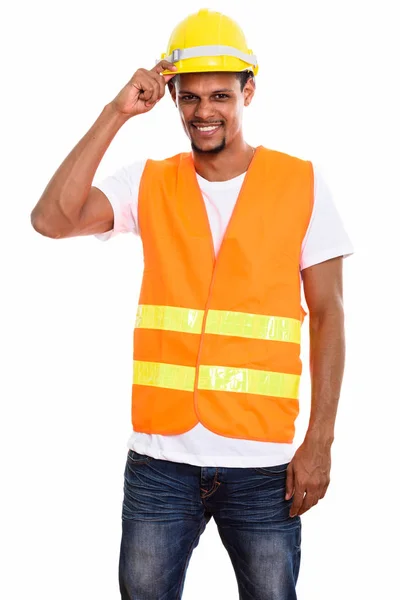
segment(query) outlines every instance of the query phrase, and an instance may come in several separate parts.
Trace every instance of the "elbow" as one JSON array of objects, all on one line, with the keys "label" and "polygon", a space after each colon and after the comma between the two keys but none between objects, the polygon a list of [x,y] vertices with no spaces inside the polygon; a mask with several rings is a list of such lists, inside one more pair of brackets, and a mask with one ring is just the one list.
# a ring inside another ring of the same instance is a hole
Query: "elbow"
[{"label": "elbow", "polygon": [[31,224],[35,231],[43,236],[54,239],[57,239],[61,237],[55,230],[50,227],[48,221],[41,215],[35,214],[35,211],[32,211],[31,216]]},{"label": "elbow", "polygon": [[330,303],[322,308],[318,310],[310,310],[310,325],[311,329],[318,329],[322,325],[326,323],[336,323],[337,326],[343,325],[344,321],[344,309],[343,302],[341,298],[337,298],[335,301]]}]

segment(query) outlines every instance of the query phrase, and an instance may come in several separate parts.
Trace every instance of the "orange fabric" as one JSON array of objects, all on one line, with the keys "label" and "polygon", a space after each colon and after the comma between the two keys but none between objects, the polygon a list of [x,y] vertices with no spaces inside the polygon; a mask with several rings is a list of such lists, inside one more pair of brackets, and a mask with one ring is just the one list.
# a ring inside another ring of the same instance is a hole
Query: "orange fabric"
[{"label": "orange fabric", "polygon": [[314,197],[312,163],[259,145],[249,167],[218,255],[216,259],[205,205],[197,182],[191,153],[183,153],[162,161],[147,161],[140,185],[138,211],[144,255],[144,270],[139,304],[182,307],[205,311],[202,334],[134,328],[134,360],[196,367],[195,390],[190,392],[136,384],[132,384],[132,424],[135,431],[148,433],[179,434],[189,430],[199,421],[213,432],[229,437],[253,440],[290,443],[294,436],[294,423],[299,411],[298,400],[247,393],[197,389],[198,373],[200,365],[216,365],[254,369],[301,375],[300,344],[203,333],[208,309],[244,312],[303,320],[306,313],[301,305],[300,255],[302,242],[311,217]]}]

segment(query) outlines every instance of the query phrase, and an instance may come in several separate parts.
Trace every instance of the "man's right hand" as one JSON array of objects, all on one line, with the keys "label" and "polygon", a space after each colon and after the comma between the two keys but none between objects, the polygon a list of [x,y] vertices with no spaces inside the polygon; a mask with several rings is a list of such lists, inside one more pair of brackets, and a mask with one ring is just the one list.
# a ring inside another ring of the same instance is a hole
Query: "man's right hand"
[{"label": "man's right hand", "polygon": [[150,111],[155,105],[165,94],[165,87],[168,82],[174,75],[162,75],[162,71],[167,70],[176,70],[176,65],[165,60],[161,60],[153,69],[149,70],[142,68],[138,69],[134,74],[132,78],[124,87],[114,99],[111,104],[115,107],[118,112],[128,117],[130,117]]}]

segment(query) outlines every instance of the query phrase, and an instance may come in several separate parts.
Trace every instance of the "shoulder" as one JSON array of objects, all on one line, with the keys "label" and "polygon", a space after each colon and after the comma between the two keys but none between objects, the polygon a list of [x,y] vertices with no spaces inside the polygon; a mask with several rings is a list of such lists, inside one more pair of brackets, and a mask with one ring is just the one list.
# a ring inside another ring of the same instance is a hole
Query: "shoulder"
[{"label": "shoulder", "polygon": [[310,165],[312,164],[310,160],[306,158],[304,158],[278,150],[270,148],[263,146],[259,146],[260,150],[263,155],[267,158],[271,158],[286,164]]},{"label": "shoulder", "polygon": [[111,175],[105,179],[100,183],[114,184],[123,183],[130,188],[131,194],[136,194],[143,178],[147,180],[155,180],[175,170],[184,156],[190,153],[182,153],[174,156],[161,159],[157,159],[149,158],[137,160],[125,164],[119,168]]},{"label": "shoulder", "polygon": [[313,172],[314,190],[314,201],[318,207],[325,205],[334,204],[333,196],[327,178],[321,165],[318,163],[313,162],[312,165]]},{"label": "shoulder", "polygon": [[137,184],[140,180],[146,165],[148,159],[141,159],[124,165],[121,170],[124,171],[128,180],[133,184]]},{"label": "shoulder", "polygon": [[282,176],[289,183],[296,185],[301,181],[307,186],[311,186],[313,177],[313,173],[312,162],[308,159],[278,150],[260,146],[259,148],[259,152],[261,159],[265,164],[265,169],[272,169],[274,173],[274,176]]},{"label": "shoulder", "polygon": [[188,152],[181,153],[161,159],[153,159],[149,158],[146,162],[143,172],[143,182],[142,189],[151,189],[155,186],[165,185],[166,182],[170,182],[173,186],[175,184],[178,174],[180,166],[185,163],[191,160],[191,153]]},{"label": "shoulder", "polygon": [[155,159],[149,158],[146,162],[146,169],[151,169],[155,171],[166,171],[175,169],[179,166],[182,161],[187,160],[191,157],[191,152],[182,152],[171,156],[160,159]]}]

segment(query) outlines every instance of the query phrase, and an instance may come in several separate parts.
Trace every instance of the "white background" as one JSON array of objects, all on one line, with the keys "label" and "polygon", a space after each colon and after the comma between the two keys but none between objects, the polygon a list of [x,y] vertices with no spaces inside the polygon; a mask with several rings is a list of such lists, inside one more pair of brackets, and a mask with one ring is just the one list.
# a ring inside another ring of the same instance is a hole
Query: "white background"
[{"label": "white background", "polygon": [[[1,569],[0,596],[5,599],[39,598],[43,600],[119,600],[117,577],[123,478],[129,433],[132,335],[142,269],[141,243],[131,235],[122,235],[104,244],[91,236],[56,241],[39,235],[30,225],[30,213],[60,163],[139,67],[151,68],[166,46],[171,29],[185,16],[201,7],[198,2],[56,1],[13,4],[2,24],[2,135],[1,336],[2,354],[0,439],[1,465]],[[260,62],[256,97],[244,116],[245,140],[309,159],[320,164],[357,253],[344,261],[347,358],[334,444],[331,484],[325,499],[303,516],[302,564],[297,588],[299,600],[318,600],[394,598],[398,593],[398,528],[399,326],[398,244],[399,166],[399,56],[397,1],[231,1],[214,2],[210,7],[227,13],[239,22]],[[117,133],[95,176],[101,178],[127,162],[146,157],[162,158],[190,148],[169,94],[148,114],[131,120]],[[237,585],[229,559],[211,520],[191,558],[183,598],[237,599]],[[297,442],[304,436],[309,408],[308,337],[304,334],[302,412],[298,422]]]}]

